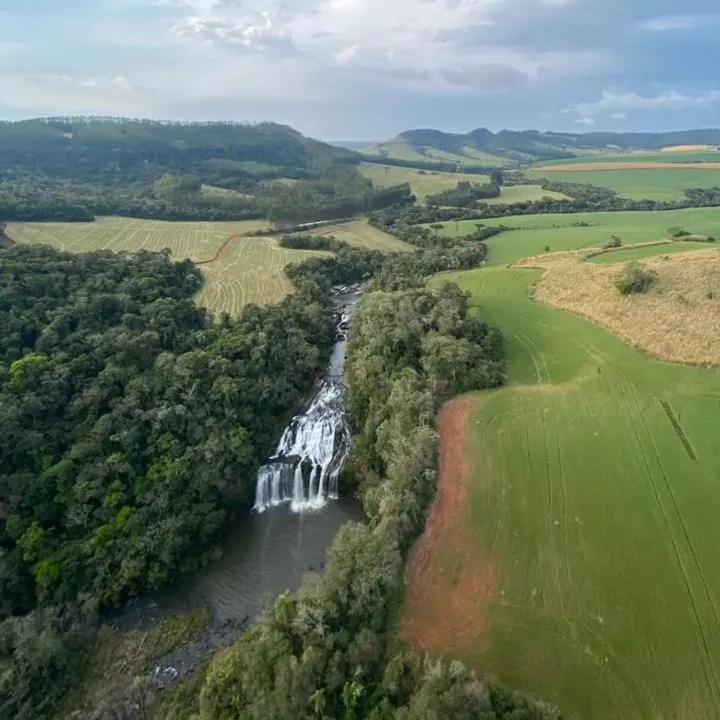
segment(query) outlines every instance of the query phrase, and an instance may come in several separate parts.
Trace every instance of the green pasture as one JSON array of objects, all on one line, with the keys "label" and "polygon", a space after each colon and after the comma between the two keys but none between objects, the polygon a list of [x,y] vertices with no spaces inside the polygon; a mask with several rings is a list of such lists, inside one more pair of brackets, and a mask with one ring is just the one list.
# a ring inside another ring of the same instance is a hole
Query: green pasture
[{"label": "green pasture", "polygon": [[501,167],[512,163],[507,159],[468,147],[464,148],[462,154],[449,152],[434,148],[428,148],[423,154],[408,143],[402,140],[396,139],[381,143],[366,151],[367,154],[378,155],[381,151],[385,151],[389,157],[401,160],[430,162],[434,161],[451,162],[461,165],[491,165]]},{"label": "green pasture", "polygon": [[[486,175],[429,171],[364,162],[359,165],[360,172],[378,187],[386,187],[405,183],[409,183],[419,202],[423,202],[428,195],[457,187],[458,182],[487,183],[491,179]],[[539,200],[546,196],[555,199],[568,199],[565,194],[544,190],[540,185],[527,185],[507,186],[501,187],[501,197],[482,201],[488,204],[507,204]]]},{"label": "green pasture", "polygon": [[677,163],[700,162],[720,162],[720,152],[715,150],[701,150],[703,151],[653,152],[646,152],[640,151],[619,153],[615,152],[598,153],[567,159],[547,161],[536,164],[540,166],[617,162],[673,162]]},{"label": "green pasture", "polygon": [[428,195],[456,187],[459,182],[484,183],[489,182],[489,176],[460,173],[451,173],[421,170],[417,169],[391,166],[373,163],[361,163],[359,167],[361,174],[368,178],[378,187],[386,187],[405,183],[409,183],[413,192],[421,203]]},{"label": "green pasture", "polygon": [[454,162],[463,165],[481,165],[504,166],[511,164],[511,161],[470,147],[464,147],[461,152],[451,152],[429,147],[426,151],[427,157],[432,160],[438,160],[446,162]]},{"label": "green pasture", "polygon": [[525,185],[505,186],[501,187],[501,194],[499,198],[492,198],[481,202],[488,204],[510,204],[531,201],[537,201],[547,197],[558,200],[568,199],[568,196],[557,192],[545,190],[539,185]]},{"label": "green pasture", "polygon": [[[540,272],[492,267],[440,277],[472,292],[471,308],[502,331],[507,341],[509,385],[497,391],[480,393],[468,432],[471,471],[467,511],[468,556],[495,569],[497,586],[485,618],[461,618],[470,641],[460,654],[473,668],[560,705],[565,717],[586,720],[716,720],[720,706],[720,532],[716,513],[720,503],[720,372],[672,365],[649,359],[590,322],[534,303],[527,294]],[[437,565],[458,560],[441,555]],[[447,576],[447,568],[437,567],[437,574]],[[492,239],[500,246],[508,237]]]},{"label": "green pasture", "polygon": [[676,201],[685,199],[684,190],[690,188],[707,188],[720,186],[720,169],[703,169],[700,164],[697,168],[685,168],[627,169],[548,173],[541,168],[534,169],[529,174],[530,178],[547,178],[551,180],[572,183],[589,184],[612,189],[622,197],[633,199],[649,199],[661,201]]},{"label": "green pasture", "polygon": [[381,143],[366,151],[366,154],[375,155],[379,155],[383,152],[387,153],[388,157],[401,160],[416,161],[423,161],[427,162],[429,158],[421,154],[406,142],[399,140],[393,140]]},{"label": "green pasture", "polygon": [[681,227],[692,233],[720,238],[720,208],[703,208],[671,211],[645,212],[617,212],[515,216],[481,221],[446,222],[439,234],[449,236],[471,233],[479,222],[488,226],[505,225],[515,229],[487,240],[488,250],[488,263],[495,265],[509,265],[525,257],[542,254],[548,245],[552,251],[567,250],[590,247],[600,247],[614,235],[619,236],[625,245],[655,241],[665,239],[669,228],[676,226]]}]

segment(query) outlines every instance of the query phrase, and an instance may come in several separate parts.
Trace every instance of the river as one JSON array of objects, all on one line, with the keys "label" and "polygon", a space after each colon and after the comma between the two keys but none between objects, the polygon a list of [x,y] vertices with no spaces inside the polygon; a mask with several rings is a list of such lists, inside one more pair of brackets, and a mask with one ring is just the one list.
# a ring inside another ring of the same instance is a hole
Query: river
[{"label": "river", "polygon": [[[210,611],[211,622],[200,641],[183,647],[164,658],[159,658],[155,679],[162,685],[172,685],[192,670],[207,652],[230,644],[259,613],[265,603],[286,590],[296,591],[307,571],[322,571],[327,551],[341,526],[350,520],[361,521],[365,518],[359,505],[353,498],[336,497],[333,484],[349,448],[349,433],[344,416],[342,380],[346,349],[346,339],[351,315],[360,298],[359,288],[336,288],[334,299],[337,316],[336,340],[326,378],[309,408],[290,423],[274,454],[261,469],[258,476],[258,499],[254,511],[238,517],[222,543],[223,556],[197,573],[186,576],[169,588],[144,598],[130,602],[110,620],[119,630],[142,629],[174,613],[204,606]],[[269,493],[261,489],[273,472],[298,479],[287,483],[287,492],[278,491],[271,502]]]}]

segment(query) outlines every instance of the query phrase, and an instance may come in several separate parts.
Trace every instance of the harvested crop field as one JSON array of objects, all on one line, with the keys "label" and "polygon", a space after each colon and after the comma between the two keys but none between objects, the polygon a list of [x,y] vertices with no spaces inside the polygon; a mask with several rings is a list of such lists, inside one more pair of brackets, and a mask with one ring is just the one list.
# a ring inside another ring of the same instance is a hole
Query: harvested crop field
[{"label": "harvested crop field", "polygon": [[[328,254],[281,248],[273,237],[251,237],[247,233],[270,227],[266,221],[212,222],[167,222],[112,217],[99,219],[92,223],[31,223],[10,225],[8,231],[16,242],[31,244],[49,244],[61,250],[83,252],[96,250],[129,251],[170,249],[173,259],[189,258],[200,267],[207,281],[195,300],[213,311],[237,314],[249,303],[264,305],[280,302],[293,289],[284,272],[285,266],[312,256]],[[331,234],[355,246],[386,251],[401,251],[415,249],[396,238],[369,226],[364,219],[323,228],[316,234]]]},{"label": "harvested crop field", "polygon": [[273,238],[245,237],[246,233],[268,226],[265,222],[256,221],[240,222],[167,222],[118,218],[105,218],[92,223],[33,223],[12,225],[10,231],[17,243],[50,244],[61,250],[83,252],[96,250],[129,251],[170,249],[173,257],[177,259],[189,258],[199,265],[206,277],[206,282],[196,299],[212,311],[238,314],[247,303],[269,304],[281,301],[291,290],[292,286],[284,273],[284,267],[291,262],[298,262],[317,253],[280,248]]},{"label": "harvested crop field", "polygon": [[415,251],[414,247],[403,241],[370,225],[366,219],[358,219],[350,222],[329,226],[324,226],[314,230],[312,234],[319,236],[332,236],[336,239],[357,247],[385,252],[392,252]]},{"label": "harvested crop field", "polygon": [[711,244],[707,249],[649,258],[644,263],[645,268],[658,274],[655,282],[645,294],[622,296],[614,286],[613,279],[624,264],[596,264],[584,262],[586,252],[554,253],[521,260],[516,267],[541,268],[546,272],[533,289],[533,297],[546,305],[584,316],[613,332],[629,344],[665,361],[720,367],[720,324],[716,321],[720,310],[720,250]]},{"label": "harvested crop field", "polygon": [[91,223],[34,223],[12,224],[8,230],[17,242],[28,244],[49,244],[61,250],[76,252],[83,252],[104,249],[115,251],[137,251],[142,249],[158,251],[168,248],[176,259],[206,260],[211,259],[224,240],[233,235],[241,235],[252,231],[269,227],[269,223],[262,221],[220,222],[173,222],[110,217],[99,219]]},{"label": "harvested crop field", "polygon": [[[720,437],[717,432],[720,371],[663,363],[635,350],[591,321],[532,301],[527,293],[542,271],[498,267],[442,275],[472,293],[470,311],[502,329],[506,339],[509,383],[503,388],[471,395],[464,444],[456,429],[440,443],[454,453],[465,449],[466,479],[458,510],[440,524],[430,515],[428,539],[420,540],[421,572],[409,573],[404,622],[407,637],[421,645],[460,658],[473,668],[560,705],[565,717],[587,720],[717,720],[720,693],[720,568],[717,562],[717,508],[720,504]],[[442,606],[433,600],[443,589],[450,596],[464,587],[468,596]],[[468,555],[478,561],[474,568],[460,564]],[[463,543],[459,561],[453,555],[458,539]],[[424,597],[433,613],[421,607]]]}]

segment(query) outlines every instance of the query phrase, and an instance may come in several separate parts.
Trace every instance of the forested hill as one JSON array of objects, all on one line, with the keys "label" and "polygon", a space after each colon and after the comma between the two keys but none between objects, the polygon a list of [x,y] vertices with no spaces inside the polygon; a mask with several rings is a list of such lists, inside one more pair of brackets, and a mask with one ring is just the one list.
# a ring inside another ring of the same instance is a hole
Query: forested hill
[{"label": "forested hill", "polygon": [[172,220],[220,220],[260,218],[298,222],[338,218],[398,203],[411,193],[407,187],[376,190],[357,170],[359,158],[354,152],[309,139],[291,128],[273,123],[246,124],[228,123],[177,123],[143,120],[80,118],[49,118],[0,123],[0,221],[46,220],[87,221],[101,214]]},{"label": "forested hill", "polygon": [[720,145],[720,129],[705,129],[657,133],[622,133],[600,132],[582,134],[549,132],[504,130],[494,133],[485,128],[479,128],[464,134],[454,134],[431,129],[419,129],[405,131],[392,140],[378,145],[375,149],[376,153],[393,155],[415,153],[424,156],[429,160],[443,160],[442,152],[462,155],[479,164],[488,164],[493,158],[521,162],[569,158],[591,151],[619,149],[659,150],[667,146],[682,145]]},{"label": "forested hill", "polygon": [[325,166],[337,162],[355,162],[352,152],[307,138],[289,127],[273,123],[246,124],[228,123],[175,123],[145,120],[78,118],[59,118],[0,123],[0,159],[4,172],[33,172],[73,181],[110,182],[120,179],[127,181],[154,181],[162,172],[198,173],[206,181],[276,178],[308,178],[319,175]]}]

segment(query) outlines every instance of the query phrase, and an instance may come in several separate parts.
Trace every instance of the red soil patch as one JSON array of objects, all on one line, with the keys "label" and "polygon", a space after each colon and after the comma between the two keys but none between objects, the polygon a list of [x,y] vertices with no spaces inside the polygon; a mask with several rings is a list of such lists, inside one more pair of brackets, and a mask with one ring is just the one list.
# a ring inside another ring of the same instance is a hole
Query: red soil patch
[{"label": "red soil patch", "polygon": [[405,579],[406,591],[402,627],[403,635],[411,644],[429,651],[451,651],[466,647],[484,632],[486,604],[496,595],[498,581],[496,569],[479,547],[473,547],[468,536],[467,486],[470,468],[467,451],[467,426],[473,406],[472,399],[464,397],[445,405],[438,419],[440,439],[440,473],[438,493],[434,502],[423,534],[413,548]]}]

